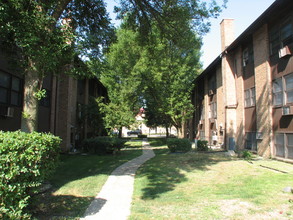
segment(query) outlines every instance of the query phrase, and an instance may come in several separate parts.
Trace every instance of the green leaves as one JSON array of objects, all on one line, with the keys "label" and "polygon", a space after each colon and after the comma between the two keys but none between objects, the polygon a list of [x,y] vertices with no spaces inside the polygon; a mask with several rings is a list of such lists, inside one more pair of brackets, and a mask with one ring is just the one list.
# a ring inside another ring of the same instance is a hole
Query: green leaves
[{"label": "green leaves", "polygon": [[28,218],[28,214],[24,213],[24,209],[27,205],[33,189],[41,184],[44,180],[50,176],[58,164],[58,161],[61,139],[50,134],[34,133],[25,133],[17,131],[18,132],[0,132],[0,209],[3,219],[13,219]]}]

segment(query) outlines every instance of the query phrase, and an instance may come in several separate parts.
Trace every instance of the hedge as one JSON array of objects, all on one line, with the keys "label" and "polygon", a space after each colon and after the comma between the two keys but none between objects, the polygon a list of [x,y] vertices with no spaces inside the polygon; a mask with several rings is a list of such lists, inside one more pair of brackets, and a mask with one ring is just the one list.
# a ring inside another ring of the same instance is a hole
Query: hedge
[{"label": "hedge", "polygon": [[167,141],[167,145],[171,153],[172,152],[187,152],[191,150],[192,146],[189,139],[184,139],[172,138],[168,138]]},{"label": "hedge", "polygon": [[103,154],[112,153],[118,151],[123,148],[127,140],[115,137],[99,136],[101,137],[97,137],[91,138],[84,140],[82,146],[83,146],[83,150],[86,152],[103,155]]},{"label": "hedge", "polygon": [[61,139],[52,135],[43,133],[26,133],[18,131],[14,132],[4,132],[0,131],[0,173],[1,177],[0,184],[0,219],[24,219],[29,218],[30,215],[24,210],[28,206],[30,197],[43,182],[51,175],[58,164],[60,145]]},{"label": "hedge", "polygon": [[197,150],[200,151],[208,151],[208,141],[202,140],[198,140],[197,143]]}]

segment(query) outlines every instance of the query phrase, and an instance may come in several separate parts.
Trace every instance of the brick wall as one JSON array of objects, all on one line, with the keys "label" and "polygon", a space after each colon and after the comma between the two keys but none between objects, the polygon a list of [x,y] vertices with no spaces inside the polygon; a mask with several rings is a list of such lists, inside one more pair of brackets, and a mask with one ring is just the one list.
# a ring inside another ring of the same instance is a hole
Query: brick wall
[{"label": "brick wall", "polygon": [[254,52],[255,74],[256,103],[257,130],[259,132],[263,132],[263,139],[258,141],[258,154],[267,157],[271,156],[271,151],[272,131],[271,133],[272,124],[271,120],[272,116],[271,111],[272,111],[271,104],[271,97],[270,93],[271,89],[271,78],[269,62],[269,56],[268,29],[266,24],[264,25],[254,33],[253,38]]}]

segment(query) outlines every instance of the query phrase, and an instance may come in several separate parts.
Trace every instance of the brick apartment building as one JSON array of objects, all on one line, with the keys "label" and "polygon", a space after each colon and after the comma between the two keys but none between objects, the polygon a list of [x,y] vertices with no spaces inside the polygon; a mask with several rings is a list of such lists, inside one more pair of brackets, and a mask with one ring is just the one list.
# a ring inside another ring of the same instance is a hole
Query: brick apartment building
[{"label": "brick apartment building", "polygon": [[[64,152],[69,151],[92,133],[91,129],[88,125],[87,121],[80,120],[82,113],[82,106],[87,105],[89,101],[89,96],[97,97],[102,96],[107,98],[107,92],[105,87],[96,79],[76,79],[62,73],[59,77],[53,76],[47,76],[43,82],[43,87],[46,91],[47,96],[39,102],[38,129],[39,132],[49,132],[62,138],[62,143],[61,147]],[[0,56],[0,130],[7,131],[13,131],[21,129],[21,122],[23,103],[23,92],[24,76],[20,68],[15,68],[16,64],[13,55],[7,54],[2,49]]]},{"label": "brick apartment building", "polygon": [[257,152],[261,156],[278,158],[293,161],[293,43],[293,0],[277,0],[236,39],[234,39],[233,26],[233,19],[226,19],[221,22],[221,40],[222,52],[196,79],[193,99],[196,111],[191,128],[197,138],[208,140],[210,144],[218,144],[228,149],[246,149]]}]

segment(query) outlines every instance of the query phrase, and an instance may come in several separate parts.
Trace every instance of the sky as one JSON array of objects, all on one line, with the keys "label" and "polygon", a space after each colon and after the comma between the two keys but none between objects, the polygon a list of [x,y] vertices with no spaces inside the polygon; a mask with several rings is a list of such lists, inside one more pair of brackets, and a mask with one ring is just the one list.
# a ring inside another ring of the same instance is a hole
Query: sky
[{"label": "sky", "polygon": [[[234,19],[235,39],[244,31],[276,0],[228,0],[227,7],[226,9],[223,9],[223,11],[217,19],[211,19],[211,25],[210,32],[203,36],[202,56],[201,59],[204,68],[208,66],[221,52],[220,26],[220,22],[225,18]],[[120,0],[104,0],[107,4],[107,9],[113,22],[117,22],[116,24],[120,23],[114,20],[116,15],[113,12],[113,8]],[[217,0],[218,4],[222,4],[223,0]]]}]

